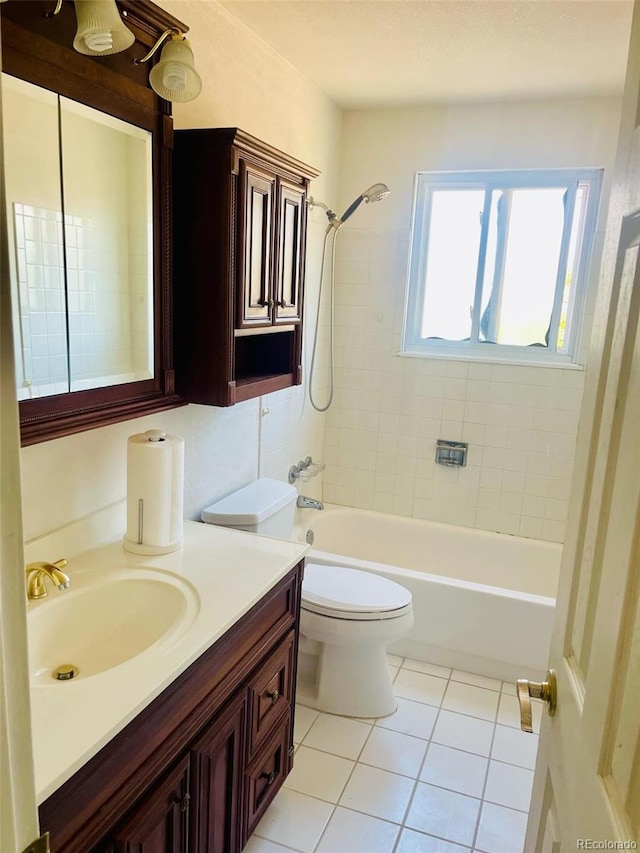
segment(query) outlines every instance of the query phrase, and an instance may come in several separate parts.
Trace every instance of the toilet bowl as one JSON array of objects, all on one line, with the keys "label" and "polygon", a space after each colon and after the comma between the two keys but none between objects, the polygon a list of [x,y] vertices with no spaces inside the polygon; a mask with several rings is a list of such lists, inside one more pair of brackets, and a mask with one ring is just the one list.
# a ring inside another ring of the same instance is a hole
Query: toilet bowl
[{"label": "toilet bowl", "polygon": [[[401,637],[413,624],[412,596],[410,592],[400,585],[376,574],[339,566],[326,566],[312,562],[306,563],[302,591],[300,626],[299,694],[304,703],[326,712],[352,717],[382,717],[393,713],[397,705],[386,654],[387,645]],[[263,477],[203,510],[202,521],[256,533],[291,539],[297,494],[296,487]]]},{"label": "toilet bowl", "polygon": [[319,565],[312,562],[306,564],[302,592],[300,631],[303,636],[317,643],[315,647],[303,644],[304,654],[317,652],[314,683],[310,688],[302,679],[301,688],[305,700],[320,710],[345,716],[364,717],[381,717],[393,713],[397,706],[386,651],[388,644],[402,637],[413,623],[412,596],[403,586],[374,574],[344,567]]}]

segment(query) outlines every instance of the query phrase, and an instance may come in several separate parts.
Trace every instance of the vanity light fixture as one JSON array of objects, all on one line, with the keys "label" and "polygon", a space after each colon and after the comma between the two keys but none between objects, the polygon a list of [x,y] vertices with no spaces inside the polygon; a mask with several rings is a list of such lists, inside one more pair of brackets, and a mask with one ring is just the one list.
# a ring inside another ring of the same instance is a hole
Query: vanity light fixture
[{"label": "vanity light fixture", "polygon": [[163,42],[170,36],[163,48],[159,62],[152,69],[149,76],[149,82],[154,91],[161,97],[172,102],[187,102],[193,100],[199,95],[202,85],[201,79],[194,67],[194,58],[189,42],[181,31],[177,29],[168,29],[162,35],[151,50],[141,59],[134,59],[134,64],[140,64],[149,60],[155,53]]},{"label": "vanity light fixture", "polygon": [[[121,52],[132,46],[135,40],[135,36],[125,25],[122,20],[115,0],[75,0],[75,6],[77,22],[77,30],[73,43],[73,48],[81,54],[97,56],[105,56]],[[58,14],[62,7],[62,0],[58,0],[54,12],[47,13],[47,17],[52,17]]]}]

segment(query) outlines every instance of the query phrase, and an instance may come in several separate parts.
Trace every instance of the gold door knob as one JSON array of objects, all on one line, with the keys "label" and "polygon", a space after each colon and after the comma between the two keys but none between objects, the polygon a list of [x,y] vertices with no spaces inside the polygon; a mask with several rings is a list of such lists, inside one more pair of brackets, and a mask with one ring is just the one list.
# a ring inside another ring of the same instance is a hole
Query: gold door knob
[{"label": "gold door knob", "polygon": [[521,729],[526,732],[533,733],[531,698],[543,699],[547,704],[547,711],[550,716],[555,714],[557,699],[557,684],[555,671],[550,669],[546,675],[546,681],[540,682],[535,682],[524,679],[519,679],[516,684],[516,693],[520,707]]}]

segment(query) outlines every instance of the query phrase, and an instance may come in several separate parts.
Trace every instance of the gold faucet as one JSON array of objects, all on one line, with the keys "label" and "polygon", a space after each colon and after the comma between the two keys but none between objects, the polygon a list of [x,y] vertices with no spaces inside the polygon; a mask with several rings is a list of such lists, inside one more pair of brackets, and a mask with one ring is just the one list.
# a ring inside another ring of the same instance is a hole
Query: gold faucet
[{"label": "gold faucet", "polygon": [[26,567],[27,583],[27,596],[28,600],[40,599],[48,595],[44,582],[44,578],[48,577],[59,590],[65,590],[69,588],[70,584],[70,577],[61,570],[67,566],[67,559],[61,559],[51,563],[43,561],[30,562]]}]

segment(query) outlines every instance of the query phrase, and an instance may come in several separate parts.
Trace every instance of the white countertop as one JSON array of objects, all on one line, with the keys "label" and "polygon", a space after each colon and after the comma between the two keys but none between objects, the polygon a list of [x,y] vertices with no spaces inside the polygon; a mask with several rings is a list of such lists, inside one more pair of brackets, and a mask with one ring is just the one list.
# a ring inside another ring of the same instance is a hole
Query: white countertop
[{"label": "white countertop", "polygon": [[[161,642],[122,664],[93,676],[72,681],[33,686],[31,692],[32,727],[37,801],[41,803],[68,779],[235,623],[303,558],[309,546],[300,543],[263,537],[195,522],[185,522],[185,543],[183,548],[171,554],[159,556],[134,555],[123,550],[121,539],[73,557],[65,570],[71,579],[71,588],[64,592],[50,592],[49,595],[72,595],[74,573],[89,570],[138,569],[145,566],[172,572],[192,586],[200,606],[191,626],[168,645]],[[28,604],[28,608],[47,607],[45,600]]]}]

